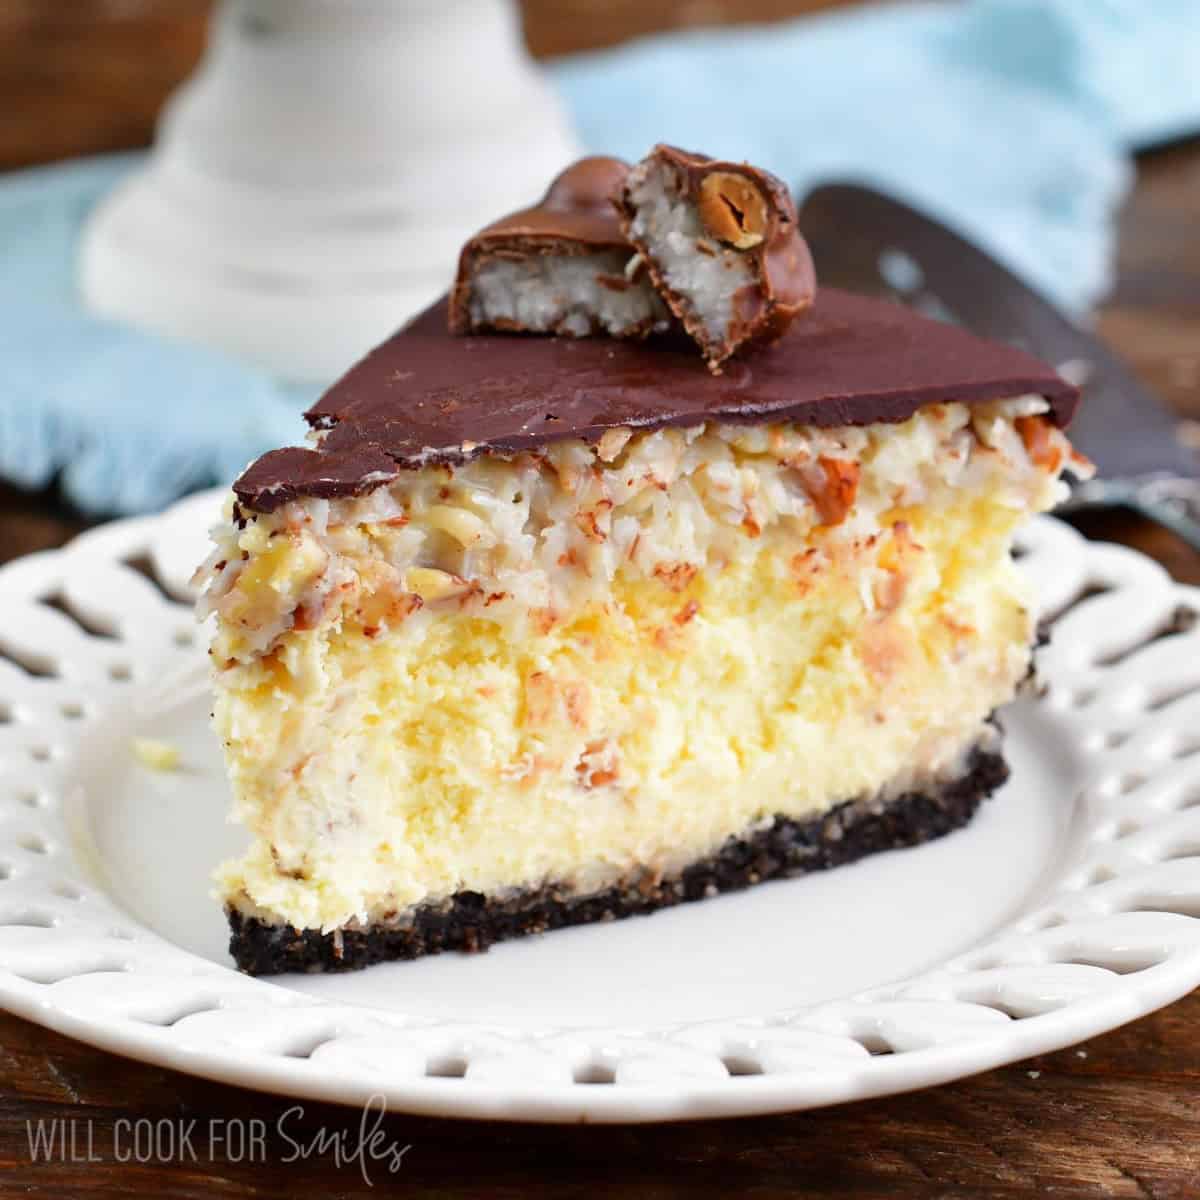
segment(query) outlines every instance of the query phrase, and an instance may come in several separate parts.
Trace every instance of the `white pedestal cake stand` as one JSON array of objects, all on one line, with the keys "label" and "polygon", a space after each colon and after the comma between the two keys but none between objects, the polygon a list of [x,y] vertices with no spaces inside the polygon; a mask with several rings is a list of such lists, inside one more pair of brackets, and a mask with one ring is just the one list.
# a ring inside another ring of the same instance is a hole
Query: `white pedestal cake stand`
[{"label": "white pedestal cake stand", "polygon": [[221,0],[206,61],[166,107],[151,161],[102,205],[86,229],[80,266],[84,299],[98,313],[230,352],[295,380],[327,382],[447,286],[461,241],[486,221],[536,198],[554,173],[579,152],[559,107],[524,51],[515,11],[503,0]]}]

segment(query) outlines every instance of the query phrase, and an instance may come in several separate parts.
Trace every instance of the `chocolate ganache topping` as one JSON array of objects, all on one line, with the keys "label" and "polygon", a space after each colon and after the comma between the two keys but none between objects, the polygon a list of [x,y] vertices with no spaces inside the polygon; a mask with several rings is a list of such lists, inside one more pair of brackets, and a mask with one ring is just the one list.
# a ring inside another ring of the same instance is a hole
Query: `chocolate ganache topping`
[{"label": "chocolate ganache topping", "polygon": [[610,427],[648,429],[714,422],[746,423],[791,422],[821,427],[904,421],[926,403],[956,401],[969,404],[1033,393],[1047,398],[1054,422],[1066,427],[1078,405],[1079,391],[1050,367],[1020,350],[985,340],[889,303],[824,288],[809,313],[776,341],[726,363],[722,375],[711,374],[686,338],[638,341],[494,334],[456,338],[448,328],[446,299],[434,305],[351,369],[305,415],[322,437],[316,448],[274,451],[255,462],[234,485],[239,502],[247,510],[269,512],[298,497],[338,497],[365,493],[395,477],[398,471],[436,463],[458,464],[482,454],[504,455],[575,437],[595,441]]}]

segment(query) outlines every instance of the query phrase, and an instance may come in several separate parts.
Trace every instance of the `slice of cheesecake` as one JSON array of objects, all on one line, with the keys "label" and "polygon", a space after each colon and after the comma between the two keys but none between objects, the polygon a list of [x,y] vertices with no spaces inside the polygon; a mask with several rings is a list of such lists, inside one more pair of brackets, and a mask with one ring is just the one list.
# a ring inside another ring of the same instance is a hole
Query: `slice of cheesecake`
[{"label": "slice of cheesecake", "polygon": [[207,569],[206,609],[214,613],[215,722],[229,763],[234,815],[253,835],[248,853],[219,871],[237,965],[250,972],[341,969],[448,949],[481,950],[500,938],[638,913],[936,837],[962,824],[1006,775],[993,715],[1026,675],[1034,630],[1029,598],[1009,555],[1014,529],[1059,498],[1072,452],[1062,431],[1078,402],[1074,387],[1031,357],[881,303],[826,289],[779,341],[712,374],[687,344],[450,334],[443,302],[362,361],[309,412],[315,448],[273,451],[239,479]]}]

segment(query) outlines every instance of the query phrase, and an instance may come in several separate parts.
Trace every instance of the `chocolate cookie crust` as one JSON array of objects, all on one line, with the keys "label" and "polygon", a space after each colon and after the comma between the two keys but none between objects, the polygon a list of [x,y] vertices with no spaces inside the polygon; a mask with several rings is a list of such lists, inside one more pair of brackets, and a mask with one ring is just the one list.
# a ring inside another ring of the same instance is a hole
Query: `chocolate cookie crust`
[{"label": "chocolate cookie crust", "polygon": [[934,791],[907,793],[881,806],[873,801],[852,801],[807,822],[778,816],[770,827],[743,838],[730,838],[716,855],[691,865],[679,876],[657,881],[645,878],[617,885],[596,895],[576,899],[549,886],[499,900],[474,892],[459,892],[445,905],[420,907],[406,927],[378,926],[327,933],[269,924],[229,908],[230,951],[239,969],[254,976],[288,972],[347,971],[385,961],[406,960],[445,951],[483,952],[495,942],[565,927],[639,915],[767,881],[832,868],[884,850],[914,846],[942,836],[968,823],[984,799],[1003,784],[1010,773],[1000,752],[976,748],[963,775]]},{"label": "chocolate cookie crust", "polygon": [[359,363],[305,414],[311,426],[326,432],[318,448],[275,452],[254,463],[233,486],[246,510],[269,512],[296,498],[360,494],[388,481],[387,459],[399,470],[435,463],[461,463],[483,454],[510,454],[570,438],[597,441],[606,429],[789,421],[820,427],[904,421],[925,404],[952,401],[970,404],[1032,393],[1046,397],[1056,424],[1067,426],[1078,404],[1079,391],[1047,365],[1020,350],[988,341],[893,304],[823,288],[811,312],[780,339],[751,356],[728,361],[721,375],[711,375],[688,342],[545,338],[495,334],[460,338],[448,332],[446,300],[440,301]]}]

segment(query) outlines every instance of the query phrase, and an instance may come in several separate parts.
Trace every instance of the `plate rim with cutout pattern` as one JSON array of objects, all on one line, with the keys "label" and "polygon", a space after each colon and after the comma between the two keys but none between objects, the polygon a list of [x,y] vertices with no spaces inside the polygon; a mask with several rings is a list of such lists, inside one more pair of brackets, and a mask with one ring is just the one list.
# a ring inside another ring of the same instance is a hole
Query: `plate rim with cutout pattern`
[{"label": "plate rim with cutout pattern", "polygon": [[422,1018],[313,997],[245,976],[161,939],[94,888],[63,797],[81,727],[129,701],[130,690],[203,656],[191,615],[191,576],[221,495],[207,491],[160,514],[102,525],[60,550],[28,556],[0,569],[0,1007],[106,1050],[209,1078],[300,1097],[358,1105],[381,1096],[391,1110],[492,1119],[618,1122],[725,1116],[802,1109],[928,1086],[1075,1043],[1161,1007],[1200,985],[1200,629],[1188,615],[1200,610],[1200,590],[1177,584],[1156,563],[1128,549],[1089,542],[1060,521],[1039,517],[1021,538],[1021,556],[1054,634],[1038,661],[1049,690],[1041,699],[1082,761],[1071,853],[1058,862],[1030,907],[979,945],[913,977],[830,1002],[725,1019],[650,1028],[522,1029]]}]

